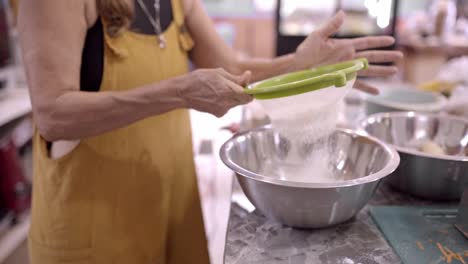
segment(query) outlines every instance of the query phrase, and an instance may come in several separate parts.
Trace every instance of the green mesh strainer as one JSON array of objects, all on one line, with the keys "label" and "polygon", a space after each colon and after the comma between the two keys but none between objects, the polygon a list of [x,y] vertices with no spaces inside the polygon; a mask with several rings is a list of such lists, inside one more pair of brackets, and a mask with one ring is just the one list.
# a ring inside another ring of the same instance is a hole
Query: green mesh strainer
[{"label": "green mesh strainer", "polygon": [[355,79],[359,70],[367,69],[368,65],[368,61],[364,58],[360,58],[335,64],[318,67],[307,70],[290,73],[272,78],[249,85],[245,90],[246,93],[252,95],[257,99],[271,99],[285,97],[304,93],[320,89],[334,86],[337,87],[341,87],[345,86],[347,82]]}]

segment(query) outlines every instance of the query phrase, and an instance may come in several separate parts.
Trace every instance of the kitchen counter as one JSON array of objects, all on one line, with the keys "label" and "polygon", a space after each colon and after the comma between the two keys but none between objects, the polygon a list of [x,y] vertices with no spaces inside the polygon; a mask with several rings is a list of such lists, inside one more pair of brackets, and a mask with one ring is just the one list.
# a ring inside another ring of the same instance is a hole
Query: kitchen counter
[{"label": "kitchen counter", "polygon": [[401,263],[398,257],[375,225],[369,213],[369,205],[428,205],[427,201],[412,198],[393,190],[385,184],[381,184],[370,203],[351,221],[331,228],[316,230],[305,230],[293,229],[267,219],[255,211],[250,213],[236,203],[232,204],[225,251],[225,264],[252,264],[256,263],[281,264],[321,263],[326,264],[390,264]]}]

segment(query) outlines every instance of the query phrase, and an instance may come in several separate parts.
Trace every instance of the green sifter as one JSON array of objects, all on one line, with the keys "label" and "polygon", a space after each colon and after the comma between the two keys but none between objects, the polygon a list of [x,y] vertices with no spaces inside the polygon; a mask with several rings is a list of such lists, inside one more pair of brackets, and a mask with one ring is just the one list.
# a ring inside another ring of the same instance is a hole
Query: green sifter
[{"label": "green sifter", "polygon": [[249,85],[245,90],[246,93],[251,95],[260,100],[271,99],[293,96],[325,88],[334,87],[342,87],[349,86],[351,81],[353,84],[358,71],[367,69],[368,65],[368,61],[364,58],[360,58],[335,64],[323,66],[301,71],[286,74],[268,79]]}]

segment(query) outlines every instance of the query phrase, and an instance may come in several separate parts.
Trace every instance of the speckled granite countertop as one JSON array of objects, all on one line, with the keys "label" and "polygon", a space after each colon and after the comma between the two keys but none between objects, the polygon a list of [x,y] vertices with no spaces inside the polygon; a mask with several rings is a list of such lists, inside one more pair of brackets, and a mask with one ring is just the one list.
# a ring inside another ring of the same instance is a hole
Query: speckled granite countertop
[{"label": "speckled granite countertop", "polygon": [[[267,219],[257,212],[250,213],[234,202],[231,209],[230,223],[228,227],[227,242],[225,250],[225,264],[258,264],[262,263],[275,264],[300,264],[304,263],[321,264],[391,264],[400,263],[399,258],[394,252],[378,229],[369,215],[369,206],[367,206],[358,214],[356,218],[346,223],[326,229],[316,230],[305,230],[293,229]],[[389,188],[389,187],[382,183],[369,204],[374,205],[384,204],[393,205],[424,205],[428,202],[408,197]]]}]

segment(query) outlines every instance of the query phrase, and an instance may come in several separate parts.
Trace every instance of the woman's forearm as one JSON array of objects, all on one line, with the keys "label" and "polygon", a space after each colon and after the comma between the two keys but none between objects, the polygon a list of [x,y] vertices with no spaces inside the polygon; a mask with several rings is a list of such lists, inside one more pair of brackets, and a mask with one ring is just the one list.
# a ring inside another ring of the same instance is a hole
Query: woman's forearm
[{"label": "woman's forearm", "polygon": [[188,78],[180,77],[121,92],[109,92],[105,91],[94,93],[80,91],[80,73],[82,52],[88,28],[95,23],[89,20],[89,10],[94,7],[88,1],[22,0],[18,29],[20,36],[23,59],[32,101],[35,123],[41,135],[49,141],[79,139],[96,135],[125,126],[149,116],[166,112],[177,108],[184,107],[184,100],[178,96],[177,88],[189,87]]},{"label": "woman's forearm", "polygon": [[88,30],[95,22],[87,11],[95,8],[90,1],[22,0],[18,31],[20,35],[23,61],[30,91],[35,123],[41,135],[48,141],[80,139],[97,135],[126,126],[141,119],[160,114],[179,108],[189,108],[221,116],[234,106],[249,102],[253,98],[244,93],[242,88],[250,77],[248,73],[240,75],[233,75],[220,69],[198,70],[178,77],[139,87],[132,87],[126,91],[80,92],[80,75],[83,46]]},{"label": "woman's forearm", "polygon": [[126,91],[104,92],[91,92],[71,91],[62,94],[46,105],[36,107],[35,112],[35,121],[42,136],[50,141],[80,139],[101,134],[112,130],[126,126],[134,122],[150,116],[164,113],[179,108],[186,107],[184,101],[178,94],[178,87],[188,85],[185,77],[178,77],[152,84]]}]

